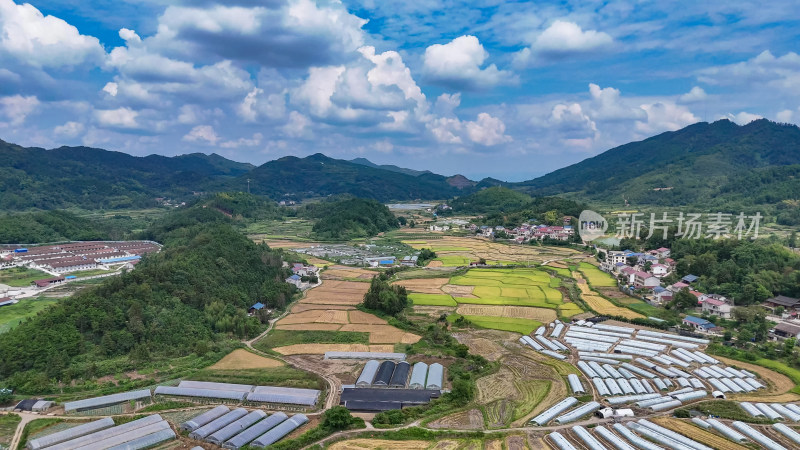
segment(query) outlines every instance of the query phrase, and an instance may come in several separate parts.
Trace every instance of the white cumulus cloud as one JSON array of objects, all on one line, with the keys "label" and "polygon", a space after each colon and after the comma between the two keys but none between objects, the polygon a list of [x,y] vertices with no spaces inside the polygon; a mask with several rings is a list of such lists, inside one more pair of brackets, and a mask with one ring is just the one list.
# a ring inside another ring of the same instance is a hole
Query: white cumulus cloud
[{"label": "white cumulus cloud", "polygon": [[138,128],[139,125],[137,121],[138,112],[128,107],[122,107],[117,109],[107,110],[95,110],[95,116],[98,123],[102,126],[124,128]]},{"label": "white cumulus cloud", "polygon": [[19,126],[24,122],[27,116],[33,113],[40,103],[36,96],[29,96],[13,95],[15,96],[0,97],[0,114],[6,118],[11,126]]},{"label": "white cumulus cloud", "polygon": [[72,138],[76,137],[84,131],[85,127],[82,123],[73,121],[69,121],[59,126],[54,127],[54,133],[57,135]]},{"label": "white cumulus cloud", "polygon": [[646,121],[636,121],[636,130],[648,136],[667,131],[674,131],[699,121],[699,120],[687,107],[666,101],[662,101],[649,104],[644,104],[640,106],[647,114]]},{"label": "white cumulus cloud", "polygon": [[216,133],[213,127],[209,125],[198,125],[191,129],[190,132],[183,136],[182,140],[190,142],[204,142],[208,144],[214,145],[221,139]]},{"label": "white cumulus cloud", "polygon": [[475,121],[466,122],[465,126],[469,139],[474,142],[486,146],[492,146],[512,141],[510,136],[505,135],[505,125],[501,119],[494,117],[487,113],[479,113]]},{"label": "white cumulus cloud", "polygon": [[500,70],[493,64],[483,68],[485,62],[489,55],[476,36],[465,35],[454,39],[446,44],[435,44],[427,47],[423,60],[423,68],[429,80],[443,84],[461,88],[474,89],[487,88],[503,83],[516,82],[516,78],[511,72]]},{"label": "white cumulus cloud", "polygon": [[38,67],[52,68],[76,66],[86,62],[99,63],[105,53],[97,38],[80,34],[77,28],[61,19],[50,15],[45,16],[35,7],[27,3],[18,5],[13,0],[0,0],[0,62],[5,54],[23,64]]},{"label": "white cumulus cloud", "polygon": [[739,125],[745,125],[753,121],[758,120],[763,118],[763,116],[743,111],[736,114],[728,113],[726,117]]},{"label": "white cumulus cloud", "polygon": [[613,38],[605,32],[593,30],[584,30],[574,22],[556,20],[535,39],[531,46],[522,50],[515,55],[515,64],[524,66],[540,60],[556,60],[582,54],[587,54],[610,46],[613,42]]},{"label": "white cumulus cloud", "polygon": [[692,103],[704,100],[708,97],[706,92],[701,88],[695,85],[689,92],[684,94],[679,97],[679,100],[683,103]]}]

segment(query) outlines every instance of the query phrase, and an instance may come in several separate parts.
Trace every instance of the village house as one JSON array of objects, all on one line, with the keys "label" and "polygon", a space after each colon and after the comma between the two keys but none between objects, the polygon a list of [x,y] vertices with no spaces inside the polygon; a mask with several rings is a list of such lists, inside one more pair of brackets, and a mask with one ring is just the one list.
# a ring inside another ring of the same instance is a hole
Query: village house
[{"label": "village house", "polygon": [[660,285],[660,280],[649,272],[636,271],[633,275],[633,284],[637,289],[646,288],[653,288]]},{"label": "village house", "polygon": [[401,265],[411,267],[417,266],[418,256],[404,256],[402,260],[401,261]]},{"label": "village house", "polygon": [[690,274],[681,278],[681,281],[687,284],[691,284],[698,280],[699,278],[700,277]]},{"label": "village house", "polygon": [[705,294],[698,291],[692,290],[688,291],[697,298],[698,305],[702,305],[708,298],[709,297]]},{"label": "village house", "polygon": [[723,319],[730,319],[733,306],[727,302],[725,298],[721,296],[709,296],[702,304],[702,311],[707,314],[716,316]]},{"label": "village house", "polygon": [[668,274],[669,270],[667,266],[662,264],[653,264],[650,268],[650,272],[655,276],[659,278],[666,276]]},{"label": "village house", "polygon": [[699,332],[707,333],[712,331],[717,326],[705,319],[700,318],[693,316],[687,316],[683,319],[682,323]]},{"label": "village house", "polygon": [[675,293],[676,293],[685,288],[687,288],[690,286],[686,283],[682,282],[677,282],[672,285],[668,286],[667,289]]},{"label": "village house", "polygon": [[798,325],[783,322],[776,325],[774,329],[770,332],[775,338],[779,339],[796,338],[800,337],[800,326]]},{"label": "village house", "polygon": [[660,247],[662,248],[659,248],[654,251],[655,256],[656,256],[661,259],[669,257],[671,252],[670,249],[664,247]]},{"label": "village house", "polygon": [[265,308],[264,304],[260,302],[257,302],[248,309],[248,313],[252,315],[256,313],[256,311],[261,310]]},{"label": "village house", "polygon": [[601,265],[601,269],[602,269],[608,272],[612,271],[617,265],[619,263],[626,264],[626,256],[624,252],[620,251],[608,251],[604,253],[606,254],[605,259]]},{"label": "village house", "polygon": [[288,283],[292,284],[298,288],[298,289],[301,288],[302,284],[301,278],[299,275],[295,274],[284,280]]},{"label": "village house", "polygon": [[800,307],[800,300],[795,298],[779,295],[778,296],[768,299],[764,302],[764,306],[774,311],[778,307],[783,307],[786,312],[795,311]]},{"label": "village house", "polygon": [[620,274],[625,278],[625,284],[632,285],[634,284],[635,274],[638,271],[632,267],[625,265],[620,270]]}]

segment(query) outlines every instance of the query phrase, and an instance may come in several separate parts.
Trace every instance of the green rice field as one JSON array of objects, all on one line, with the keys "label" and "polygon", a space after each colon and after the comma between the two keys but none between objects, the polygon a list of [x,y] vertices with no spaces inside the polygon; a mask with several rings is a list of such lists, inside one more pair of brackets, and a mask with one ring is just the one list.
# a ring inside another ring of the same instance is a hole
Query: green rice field
[{"label": "green rice field", "polygon": [[410,293],[408,296],[413,305],[422,306],[457,306],[457,302],[449,295],[430,294],[414,293]]},{"label": "green rice field", "polygon": [[472,269],[464,275],[457,276],[450,279],[450,284],[465,286],[475,286],[471,294],[476,298],[456,297],[455,301],[459,303],[541,307],[554,309],[563,303],[561,292],[551,286],[551,277],[545,272],[534,269]]},{"label": "green rice field", "polygon": [[[482,328],[521,333],[521,334],[526,335],[534,331],[542,325],[542,323],[531,319],[500,317],[478,316],[467,315],[463,317],[474,325]],[[453,322],[462,316],[457,314],[448,315],[448,321]]]},{"label": "green rice field", "polygon": [[578,269],[584,276],[592,287],[615,287],[617,284],[613,277],[591,264],[581,262]]}]

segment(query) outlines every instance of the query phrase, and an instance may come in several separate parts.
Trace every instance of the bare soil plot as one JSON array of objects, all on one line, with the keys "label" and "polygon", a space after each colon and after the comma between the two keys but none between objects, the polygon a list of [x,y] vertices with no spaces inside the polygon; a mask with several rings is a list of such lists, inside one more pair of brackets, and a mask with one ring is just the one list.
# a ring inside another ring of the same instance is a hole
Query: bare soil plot
[{"label": "bare soil plot", "polygon": [[276,326],[283,325],[305,323],[312,323],[316,322],[330,324],[348,324],[348,311],[335,309],[314,309],[296,313],[293,312],[280,320],[276,323]]},{"label": "bare soil plot", "polygon": [[280,361],[260,356],[243,349],[237,349],[224,357],[208,369],[221,370],[256,369],[282,367],[285,364]]},{"label": "bare soil plot", "polygon": [[329,266],[322,274],[323,278],[328,279],[351,279],[355,278],[360,279],[370,279],[379,273],[377,272],[359,268],[337,265],[333,266]]},{"label": "bare soil plot", "polygon": [[369,283],[333,280],[327,280],[317,287],[307,291],[306,296],[299,301],[299,303],[313,304],[356,305],[363,301],[363,297],[369,288]]},{"label": "bare soil plot", "polygon": [[502,450],[502,441],[498,439],[492,439],[494,440],[489,440],[485,442],[484,449],[487,450]]},{"label": "bare soil plot", "polygon": [[362,311],[356,310],[352,310],[348,312],[349,316],[349,322],[353,324],[364,324],[383,325],[387,324],[387,321],[376,316]]},{"label": "bare soil plot", "polygon": [[669,417],[660,417],[651,419],[653,422],[679,433],[708,446],[720,450],[747,450],[747,447],[737,444],[723,437],[700,428],[688,422]]},{"label": "bare soil plot", "polygon": [[324,323],[298,323],[296,324],[276,324],[275,329],[279,330],[302,331],[338,331],[344,325],[340,324],[332,323],[328,324]]},{"label": "bare soil plot", "polygon": [[408,291],[412,292],[432,294],[443,294],[442,287],[449,282],[448,278],[426,278],[421,279],[412,279],[400,280],[392,283],[406,287]]},{"label": "bare soil plot", "polygon": [[430,446],[430,442],[426,441],[396,441],[377,439],[351,439],[337,442],[328,447],[330,450],[367,450],[376,449],[399,450],[424,450]]},{"label": "bare soil plot", "polygon": [[429,262],[426,267],[431,267],[433,268],[438,267],[443,267],[444,265],[442,261],[434,260],[433,260]]},{"label": "bare soil plot", "polygon": [[475,286],[462,286],[447,284],[442,287],[442,291],[455,297],[468,298],[478,298],[472,294]]},{"label": "bare soil plot", "polygon": [[429,428],[439,429],[440,428],[449,429],[472,430],[483,429],[484,425],[483,416],[478,408],[460,412],[449,415],[428,423]]},{"label": "bare soil plot", "polygon": [[283,355],[302,355],[323,354],[330,351],[351,352],[394,352],[394,345],[375,345],[353,344],[295,344],[287,346],[273,348],[273,350]]},{"label": "bare soil plot", "polygon": [[457,313],[462,315],[479,316],[504,317],[530,319],[545,323],[551,322],[557,318],[555,311],[551,309],[519,306],[476,305],[466,304],[461,304],[456,310]]},{"label": "bare soil plot", "polygon": [[441,440],[436,442],[436,444],[429,449],[432,450],[454,450],[458,448],[461,444],[461,442],[454,440]]},{"label": "bare soil plot", "polygon": [[495,361],[497,360],[509,351],[493,340],[482,337],[475,337],[470,333],[458,333],[453,335],[459,342],[469,347],[471,353],[480,355],[491,361]]},{"label": "bare soil plot", "polygon": [[505,445],[507,450],[526,450],[527,448],[525,441],[525,437],[520,435],[507,436],[505,440]]},{"label": "bare soil plot", "polygon": [[348,305],[330,305],[322,304],[300,303],[296,303],[291,309],[291,313],[300,313],[305,311],[316,310],[330,310],[334,309],[341,310],[353,310],[354,308]]}]

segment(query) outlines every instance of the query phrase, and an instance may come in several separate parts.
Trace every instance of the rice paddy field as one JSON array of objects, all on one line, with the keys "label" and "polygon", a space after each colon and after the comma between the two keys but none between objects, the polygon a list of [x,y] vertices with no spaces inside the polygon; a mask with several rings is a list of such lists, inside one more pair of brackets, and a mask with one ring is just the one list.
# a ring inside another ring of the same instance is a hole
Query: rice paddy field
[{"label": "rice paddy field", "polygon": [[436,252],[438,257],[428,267],[450,267],[465,266],[472,262],[476,262],[483,258],[489,265],[502,264],[539,264],[546,261],[562,259],[580,256],[580,252],[572,249],[553,247],[541,247],[533,245],[510,245],[472,237],[464,237],[443,235],[429,238],[415,237],[401,242],[417,249],[428,248]]},{"label": "rice paddy field", "polygon": [[[322,285],[306,291],[305,296],[291,307],[289,314],[275,322],[275,330],[286,332],[327,332],[331,334],[318,334],[318,336],[330,336],[330,342],[319,341],[318,344],[341,344],[336,339],[337,334],[364,333],[368,338],[358,345],[384,344],[414,344],[421,338],[413,333],[406,332],[388,324],[385,320],[374,315],[357,310],[355,306],[362,302],[364,295],[369,287],[369,283],[358,281],[347,281],[339,279],[326,279],[329,269],[322,273]],[[297,352],[308,352],[312,354],[320,354],[331,350],[323,346],[314,346],[302,342],[269,347],[273,350],[283,354],[303,354]],[[364,275],[364,269],[336,266],[336,274],[342,278],[358,278]]]},{"label": "rice paddy field", "polygon": [[607,273],[602,271],[596,266],[585,262],[581,262],[578,267],[578,269],[584,276],[591,286],[595,288],[606,287],[616,287],[617,284],[613,277]]}]

